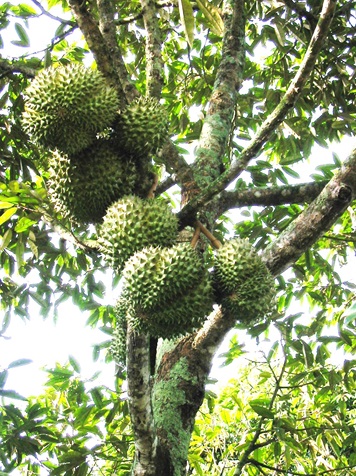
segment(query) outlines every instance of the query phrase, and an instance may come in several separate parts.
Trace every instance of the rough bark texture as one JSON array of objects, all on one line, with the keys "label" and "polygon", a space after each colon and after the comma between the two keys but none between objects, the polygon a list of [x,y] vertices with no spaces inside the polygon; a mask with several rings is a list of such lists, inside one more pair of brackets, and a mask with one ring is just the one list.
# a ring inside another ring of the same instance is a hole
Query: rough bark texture
[{"label": "rough bark texture", "polygon": [[117,40],[115,18],[115,11],[111,0],[97,0],[97,4],[99,16],[99,28],[107,47],[108,51],[114,70],[118,77],[119,81],[118,86],[120,89],[121,107],[125,107],[126,103],[131,101],[139,95],[137,91],[129,80],[128,74],[125,65]]},{"label": "rough bark texture", "polygon": [[128,391],[131,420],[135,438],[135,475],[139,476],[148,475],[156,475],[156,440],[153,415],[152,416],[149,346],[149,337],[145,335],[137,335],[129,325],[127,336],[127,369]]},{"label": "rough bark texture", "polygon": [[115,87],[121,97],[124,97],[122,85],[118,74],[113,65],[113,60],[110,55],[110,49],[103,36],[99,28],[99,25],[95,18],[87,7],[87,3],[76,0],[69,0],[69,5],[81,31],[82,31],[89,48],[93,54],[97,64],[98,68],[104,76],[109,84]]},{"label": "rough bark texture", "polygon": [[222,215],[226,211],[247,206],[274,206],[286,204],[300,204],[309,203],[316,198],[328,182],[324,181],[321,182],[303,183],[299,184],[265,188],[256,187],[244,190],[228,191],[224,191],[216,197],[208,204],[207,208],[215,211],[218,215]]},{"label": "rough bark texture", "polygon": [[162,35],[160,30],[156,13],[156,3],[151,0],[141,0],[144,24],[147,33],[146,40],[146,59],[147,63],[146,70],[147,95],[153,97],[160,98],[162,87],[164,82],[163,77],[163,62],[161,52],[161,48],[162,42],[161,37]]},{"label": "rough bark texture", "polygon": [[[209,185],[211,181],[219,176],[222,170],[222,160],[226,152],[227,141],[233,125],[233,117],[236,105],[237,95],[242,83],[245,57],[245,21],[244,2],[240,0],[224,2],[223,14],[225,29],[221,56],[222,57],[209,103],[209,108],[202,129],[199,140],[199,145],[196,152],[195,168],[194,173],[195,179],[194,194]],[[192,192],[188,191],[188,200]]]}]

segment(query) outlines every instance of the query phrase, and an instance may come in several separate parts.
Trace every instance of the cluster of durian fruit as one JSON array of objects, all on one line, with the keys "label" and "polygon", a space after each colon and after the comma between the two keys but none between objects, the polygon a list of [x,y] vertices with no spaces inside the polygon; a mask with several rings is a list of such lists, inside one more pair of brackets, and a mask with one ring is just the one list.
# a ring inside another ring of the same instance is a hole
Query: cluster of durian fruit
[{"label": "cluster of durian fruit", "polygon": [[157,100],[149,98],[138,99],[119,111],[119,99],[115,90],[107,85],[103,77],[98,71],[76,64],[46,69],[36,77],[26,92],[23,125],[30,136],[40,147],[50,150],[48,192],[55,209],[63,216],[78,224],[93,223],[97,225],[98,243],[103,256],[111,267],[124,278],[124,289],[116,307],[117,322],[113,352],[120,361],[124,360],[127,325],[153,337],[170,339],[189,333],[202,326],[215,302],[219,302],[228,312],[236,314],[237,319],[250,324],[259,320],[271,311],[274,298],[274,281],[253,247],[245,240],[233,239],[216,250],[213,271],[209,272],[201,256],[190,243],[178,241],[178,219],[164,200],[147,197],[153,182],[152,156],[167,138],[168,122],[163,108]]},{"label": "cluster of durian fruit", "polygon": [[167,138],[168,121],[163,106],[154,98],[139,98],[120,111],[119,106],[120,102],[116,90],[109,86],[99,71],[75,63],[64,66],[47,68],[38,74],[26,91],[25,96],[25,109],[22,120],[23,127],[33,141],[46,150],[46,156],[50,150],[48,188],[49,196],[57,212],[77,224],[100,223],[109,205],[124,196],[132,194],[142,197],[146,196],[152,184],[154,176],[151,159],[152,155],[163,143]]}]

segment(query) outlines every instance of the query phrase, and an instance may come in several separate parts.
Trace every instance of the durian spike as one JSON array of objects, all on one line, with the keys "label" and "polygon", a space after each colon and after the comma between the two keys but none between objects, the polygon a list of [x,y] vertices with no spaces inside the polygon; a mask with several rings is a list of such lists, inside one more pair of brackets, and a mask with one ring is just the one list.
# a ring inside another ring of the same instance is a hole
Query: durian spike
[{"label": "durian spike", "polygon": [[215,249],[219,249],[222,245],[222,244],[206,227],[199,221],[197,221],[196,224],[197,229],[199,229],[208,239],[211,243],[212,245]]},{"label": "durian spike", "polygon": [[154,174],[154,181],[148,193],[147,198],[154,198],[158,183],[158,175],[156,174]]}]

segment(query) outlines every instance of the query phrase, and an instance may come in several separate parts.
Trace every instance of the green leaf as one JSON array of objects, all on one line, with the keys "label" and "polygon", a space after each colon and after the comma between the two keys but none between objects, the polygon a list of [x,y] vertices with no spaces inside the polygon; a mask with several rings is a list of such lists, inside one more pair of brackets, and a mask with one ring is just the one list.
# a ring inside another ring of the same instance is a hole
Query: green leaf
[{"label": "green leaf", "polygon": [[17,264],[18,268],[21,268],[24,263],[24,257],[25,247],[23,242],[19,240],[18,240],[16,244],[16,246],[15,251]]},{"label": "green leaf", "polygon": [[34,224],[38,223],[37,222],[36,220],[32,220],[26,217],[21,217],[18,221],[15,227],[15,231],[18,233],[21,233],[25,231]]},{"label": "green leaf", "polygon": [[20,3],[22,4],[12,6],[11,9],[15,14],[16,15],[23,18],[33,17],[38,16],[38,14],[36,10],[32,7],[26,4]]},{"label": "green leaf", "polygon": [[0,201],[0,209],[7,209],[13,206],[13,203],[12,202]]},{"label": "green leaf", "polygon": [[11,390],[1,390],[0,388],[0,397],[8,398],[13,399],[25,401],[27,401],[27,398],[24,397],[19,394],[15,391]]},{"label": "green leaf", "polygon": [[99,408],[99,409],[103,407],[103,398],[101,393],[98,387],[95,387],[89,391],[97,408]]},{"label": "green leaf", "polygon": [[285,35],[283,26],[278,22],[276,22],[274,26],[276,35],[278,42],[281,46],[284,46],[285,44]]},{"label": "green leaf", "polygon": [[12,229],[10,227],[4,234],[2,238],[2,241],[0,247],[0,252],[7,248],[7,247],[11,241],[13,233]]},{"label": "green leaf", "polygon": [[210,2],[210,3],[206,0],[196,0],[198,7],[201,11],[205,17],[211,28],[212,32],[218,36],[222,36],[224,29],[224,23],[221,16],[218,8],[214,4]]},{"label": "green leaf", "polygon": [[52,63],[52,56],[51,51],[48,47],[45,52],[44,61],[44,68],[48,68]]},{"label": "green leaf", "polygon": [[15,23],[15,29],[20,39],[20,41],[12,41],[11,43],[17,46],[26,47],[30,46],[30,41],[28,36],[24,28],[21,24],[17,23]]},{"label": "green leaf", "polygon": [[71,365],[75,372],[80,373],[81,368],[78,362],[73,356],[69,356],[69,361]]},{"label": "green leaf", "polygon": [[269,419],[273,419],[275,416],[274,412],[263,406],[256,404],[250,402],[250,407],[259,415],[265,418]]},{"label": "green leaf", "polygon": [[12,207],[8,209],[0,216],[0,225],[1,225],[10,219],[16,212],[17,211],[17,207]]},{"label": "green leaf", "polygon": [[8,369],[22,366],[27,365],[33,362],[31,359],[19,359],[17,360],[12,362],[8,365]]},{"label": "green leaf", "polygon": [[178,2],[180,17],[184,30],[187,42],[191,48],[193,43],[194,37],[194,28],[195,22],[193,9],[190,0],[178,0]]},{"label": "green leaf", "polygon": [[6,382],[8,375],[8,371],[6,370],[4,370],[0,372],[0,388],[3,388]]},{"label": "green leaf", "polygon": [[313,353],[310,347],[305,341],[301,341],[302,343],[303,349],[303,353],[307,367],[311,367],[312,366],[314,362],[314,358]]}]

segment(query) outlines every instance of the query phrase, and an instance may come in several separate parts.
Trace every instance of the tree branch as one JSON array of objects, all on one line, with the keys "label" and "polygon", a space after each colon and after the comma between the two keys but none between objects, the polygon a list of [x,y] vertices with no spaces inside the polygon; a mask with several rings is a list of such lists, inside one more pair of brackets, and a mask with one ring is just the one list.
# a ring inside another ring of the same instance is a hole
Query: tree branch
[{"label": "tree branch", "polygon": [[152,0],[141,0],[144,25],[146,30],[146,84],[147,88],[146,93],[149,96],[160,98],[164,81],[163,78],[163,70],[164,66],[161,51],[162,41],[161,34],[156,13],[156,3]]},{"label": "tree branch", "polygon": [[[182,155],[180,155],[171,140],[168,140],[164,145],[160,151],[158,151],[157,156],[162,163],[164,163],[168,171],[169,172],[175,174],[174,182],[178,182],[181,187],[185,188],[189,188],[190,184],[194,183],[194,178],[191,166],[187,163]],[[166,188],[161,191],[159,185],[157,189],[157,194],[161,193],[168,188]],[[170,179],[167,184],[168,186],[172,183]]]},{"label": "tree branch", "polygon": [[75,26],[75,22],[74,22],[71,20],[69,20],[63,19],[52,14],[43,7],[41,3],[37,0],[31,0],[37,7],[41,12],[41,14],[42,14],[50,18],[63,24],[71,26]]},{"label": "tree branch", "polygon": [[182,226],[191,225],[198,210],[202,207],[218,193],[220,192],[243,172],[250,160],[260,151],[275,129],[285,118],[288,113],[293,107],[301,93],[304,86],[312,71],[320,51],[324,43],[331,24],[336,4],[336,0],[324,0],[322,11],[320,15],[318,24],[314,32],[307,50],[297,73],[279,104],[263,123],[255,136],[241,153],[239,158],[231,166],[229,170],[224,173],[204,189],[204,191],[194,198],[180,211],[179,216]]},{"label": "tree branch", "polygon": [[286,204],[298,204],[309,203],[316,198],[329,181],[318,182],[304,183],[292,185],[286,185],[267,188],[263,187],[256,187],[247,189],[231,191],[223,191],[218,195],[208,204],[206,209],[215,213],[217,217],[230,209],[239,208],[246,206],[274,206]]},{"label": "tree branch", "polygon": [[87,3],[80,0],[68,0],[69,5],[76,20],[84,36],[89,48],[93,54],[97,64],[98,68],[104,76],[109,84],[117,90],[121,98],[123,95],[123,88],[116,70],[115,70],[108,46],[105,41],[95,18],[87,8]]},{"label": "tree branch", "polygon": [[317,17],[315,16],[310,12],[309,12],[298,3],[297,3],[293,0],[283,0],[286,6],[292,10],[293,11],[297,13],[300,18],[305,18],[313,29],[314,29],[317,23]]},{"label": "tree branch", "polygon": [[127,336],[127,376],[129,403],[131,421],[135,438],[135,446],[136,450],[135,459],[135,476],[144,476],[155,475],[155,459],[157,443],[155,433],[151,399],[150,369],[149,348],[149,336],[137,333],[128,325]]},{"label": "tree branch", "polygon": [[225,30],[221,55],[221,60],[217,73],[212,94],[209,101],[209,107],[203,124],[196,155],[194,173],[196,185],[200,190],[205,188],[215,178],[221,173],[222,159],[226,151],[227,140],[232,130],[233,118],[237,99],[237,95],[243,80],[243,72],[245,57],[245,23],[244,0],[225,0],[223,10],[223,15]]},{"label": "tree branch", "polygon": [[[319,195],[263,253],[262,258],[272,274],[276,276],[284,271],[290,266],[326,232],[344,212],[356,195],[356,148],[339,171],[323,189]],[[230,315],[219,308],[206,322],[203,328],[197,332],[191,345],[197,349],[209,349],[212,358],[227,332],[235,325],[236,317]]]},{"label": "tree branch", "polygon": [[36,75],[38,70],[27,66],[21,61],[16,61],[12,62],[4,58],[0,58],[0,78],[11,75],[15,73],[19,73],[23,75],[28,78],[32,78]]},{"label": "tree branch", "polygon": [[[334,177],[324,188],[318,196],[311,204],[271,246],[262,256],[267,266],[274,275],[279,274],[299,258],[301,254],[313,244],[342,214],[347,207],[356,196],[356,148],[338,172]],[[202,328],[197,332],[182,339],[174,349],[164,355],[157,373],[164,375],[169,375],[169,370],[177,360],[186,357],[188,362],[192,378],[190,385],[185,387],[185,392],[190,393],[200,388],[201,383],[210,371],[212,360],[218,347],[228,331],[234,327],[236,320],[235,316],[219,307],[209,317]],[[195,404],[185,416],[185,421],[188,422],[196,410],[199,400],[198,395]],[[245,452],[244,464],[246,464],[250,452]],[[199,374],[198,385],[193,379]],[[277,388],[281,383],[279,378]]]},{"label": "tree branch", "polygon": [[[270,470],[276,473],[285,474],[286,469],[282,469],[268,465],[252,458],[250,458],[246,463],[250,463],[259,468],[265,468]],[[326,475],[334,473],[337,473],[342,471],[354,469],[356,465],[352,465],[354,466],[349,466],[331,469],[330,470],[318,471],[318,476]],[[307,473],[303,472],[303,473],[291,471],[288,468],[288,474],[291,476],[313,476],[315,475],[314,471],[313,473]]]},{"label": "tree branch", "polygon": [[120,95],[122,106],[131,101],[139,94],[133,84],[129,80],[128,75],[122,55],[117,39],[115,19],[115,11],[113,7],[113,3],[109,0],[97,0],[97,4],[99,16],[99,28],[108,49],[111,61],[116,72],[117,73],[122,91]]},{"label": "tree branch", "polygon": [[83,241],[76,237],[73,232],[64,225],[58,220],[55,217],[56,214],[52,207],[52,205],[47,203],[46,206],[50,208],[49,210],[39,205],[37,207],[37,211],[42,214],[42,220],[55,232],[64,240],[74,245],[78,248],[89,254],[94,253],[99,253],[99,248],[95,240],[87,240]]},{"label": "tree branch", "polygon": [[335,222],[343,213],[356,196],[356,148],[350,156],[318,196],[265,251],[263,255],[264,260],[271,273],[276,276],[285,270],[298,260],[300,256],[316,242],[318,238],[328,231]]}]

